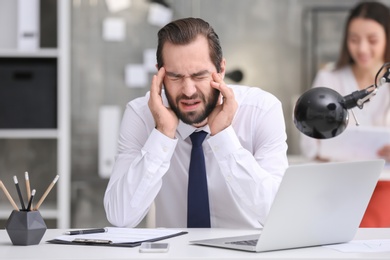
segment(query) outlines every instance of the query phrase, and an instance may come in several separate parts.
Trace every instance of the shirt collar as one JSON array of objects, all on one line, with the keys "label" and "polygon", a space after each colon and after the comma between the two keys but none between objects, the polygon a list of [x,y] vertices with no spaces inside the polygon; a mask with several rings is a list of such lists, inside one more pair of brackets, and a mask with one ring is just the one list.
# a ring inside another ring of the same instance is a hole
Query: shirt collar
[{"label": "shirt collar", "polygon": [[184,140],[190,136],[193,132],[198,131],[202,131],[202,130],[210,134],[210,129],[208,124],[205,125],[205,126],[198,128],[195,127],[191,125],[189,125],[179,120],[179,123],[177,128],[177,132],[181,137]]}]

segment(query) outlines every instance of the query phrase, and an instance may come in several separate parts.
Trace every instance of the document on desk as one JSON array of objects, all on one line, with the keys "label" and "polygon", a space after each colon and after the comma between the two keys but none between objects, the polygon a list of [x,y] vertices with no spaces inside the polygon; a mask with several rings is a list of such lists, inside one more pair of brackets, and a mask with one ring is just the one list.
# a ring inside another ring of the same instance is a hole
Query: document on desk
[{"label": "document on desk", "polygon": [[50,243],[60,244],[89,245],[112,246],[117,246],[132,247],[137,246],[146,241],[151,242],[157,241],[181,235],[188,234],[180,230],[168,229],[129,228],[106,227],[107,231],[103,233],[99,233],[76,235],[64,235],[56,237],[55,239],[50,240],[46,241]]},{"label": "document on desk", "polygon": [[324,158],[327,158],[333,161],[372,159],[378,159],[377,151],[385,145],[390,143],[390,128],[380,127],[357,126],[348,128],[341,134],[333,138],[322,140],[319,149],[319,155]]},{"label": "document on desk", "polygon": [[352,253],[378,252],[390,252],[390,239],[382,239],[380,240],[354,240],[350,242],[346,243],[332,245],[322,246],[324,247],[333,249],[341,252]]}]

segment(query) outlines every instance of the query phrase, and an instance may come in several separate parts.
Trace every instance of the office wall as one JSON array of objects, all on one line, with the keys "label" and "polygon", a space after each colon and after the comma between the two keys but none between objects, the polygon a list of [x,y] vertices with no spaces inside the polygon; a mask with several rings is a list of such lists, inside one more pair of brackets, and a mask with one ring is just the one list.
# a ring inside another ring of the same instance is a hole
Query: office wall
[{"label": "office wall", "polygon": [[[240,69],[244,74],[243,84],[262,88],[276,95],[282,102],[285,115],[288,136],[289,154],[299,154],[298,139],[299,135],[292,123],[292,115],[293,103],[301,92],[309,88],[315,70],[320,64],[336,58],[346,9],[358,2],[353,0],[329,0],[325,1],[315,0],[191,0],[166,0],[172,8],[174,19],[190,16],[201,17],[210,22],[219,35],[227,63],[227,70]],[[71,104],[72,124],[72,166],[73,226],[96,226],[106,224],[102,203],[103,196],[107,180],[98,177],[98,116],[100,107],[106,105],[118,105],[123,109],[129,100],[143,95],[147,93],[152,73],[148,73],[149,81],[143,88],[128,88],[125,83],[124,69],[127,64],[141,64],[143,60],[143,50],[156,47],[158,26],[147,23],[150,1],[142,0],[131,0],[131,7],[117,13],[109,13],[105,0],[72,0],[71,50],[72,98]],[[104,19],[109,17],[122,18],[126,24],[126,36],[124,41],[116,42],[105,41],[102,37],[102,24]],[[317,8],[326,12],[312,12]]]}]

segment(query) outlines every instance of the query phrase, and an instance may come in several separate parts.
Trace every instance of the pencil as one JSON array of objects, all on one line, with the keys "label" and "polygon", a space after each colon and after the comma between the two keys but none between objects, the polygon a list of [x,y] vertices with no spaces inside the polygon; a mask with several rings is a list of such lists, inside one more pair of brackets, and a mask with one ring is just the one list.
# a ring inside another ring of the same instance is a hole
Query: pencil
[{"label": "pencil", "polygon": [[17,211],[19,211],[19,208],[18,207],[10,195],[8,191],[1,180],[0,181],[0,186],[3,191],[11,204],[12,204],[13,208]]},{"label": "pencil", "polygon": [[24,203],[20,188],[18,182],[17,176],[15,176],[13,177],[14,181],[17,191],[20,201],[22,209],[23,210],[25,210],[26,209]]},{"label": "pencil", "polygon": [[32,206],[32,202],[35,195],[36,191],[37,190],[33,189],[31,195],[31,196],[28,203],[27,210],[28,211],[30,211]]},{"label": "pencil", "polygon": [[26,188],[27,194],[27,199],[29,202],[31,195],[31,191],[30,186],[29,175],[27,171],[26,170],[25,175]]},{"label": "pencil", "polygon": [[46,197],[49,193],[57,181],[59,177],[59,175],[57,175],[51,183],[45,192],[42,196],[40,200],[38,202],[35,208],[34,209],[34,210],[38,210],[41,205],[45,199]]}]

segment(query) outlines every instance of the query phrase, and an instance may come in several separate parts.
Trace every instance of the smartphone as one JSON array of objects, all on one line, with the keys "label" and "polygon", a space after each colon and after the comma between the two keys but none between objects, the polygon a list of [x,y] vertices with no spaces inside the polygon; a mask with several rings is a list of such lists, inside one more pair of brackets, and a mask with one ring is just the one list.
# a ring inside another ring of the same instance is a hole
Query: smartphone
[{"label": "smartphone", "polygon": [[169,248],[169,243],[159,243],[147,242],[143,242],[140,247],[139,250],[139,252],[144,253],[152,253],[154,252],[159,253],[168,252]]}]

